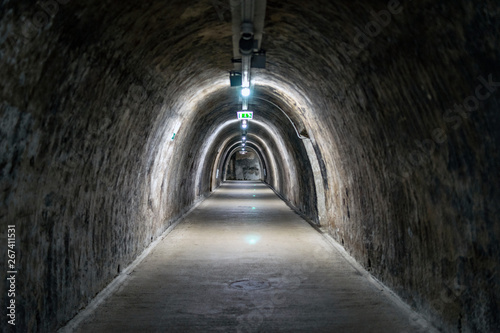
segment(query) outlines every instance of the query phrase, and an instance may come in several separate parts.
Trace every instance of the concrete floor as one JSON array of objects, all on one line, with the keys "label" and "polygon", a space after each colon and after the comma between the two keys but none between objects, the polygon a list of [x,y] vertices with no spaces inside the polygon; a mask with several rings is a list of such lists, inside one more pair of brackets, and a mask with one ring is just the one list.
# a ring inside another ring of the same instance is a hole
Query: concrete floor
[{"label": "concrete floor", "polygon": [[121,286],[78,326],[77,332],[382,332],[427,332],[432,331],[421,318],[401,307],[386,290],[372,282],[320,233],[297,215],[264,184],[249,182],[230,182],[225,184],[187,216],[130,274]]}]

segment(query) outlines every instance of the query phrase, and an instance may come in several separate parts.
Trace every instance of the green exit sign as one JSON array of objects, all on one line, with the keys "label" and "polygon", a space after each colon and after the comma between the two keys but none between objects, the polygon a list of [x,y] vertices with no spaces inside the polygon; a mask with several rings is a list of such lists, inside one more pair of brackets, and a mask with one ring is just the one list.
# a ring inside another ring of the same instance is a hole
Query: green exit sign
[{"label": "green exit sign", "polygon": [[253,119],[253,111],[240,111],[242,112],[237,112],[238,118],[239,119]]}]

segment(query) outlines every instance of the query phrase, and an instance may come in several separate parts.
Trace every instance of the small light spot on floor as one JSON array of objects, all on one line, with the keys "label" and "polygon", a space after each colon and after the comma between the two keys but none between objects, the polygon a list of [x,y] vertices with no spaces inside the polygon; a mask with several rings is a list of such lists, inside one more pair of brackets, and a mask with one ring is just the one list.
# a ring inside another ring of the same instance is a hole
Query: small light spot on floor
[{"label": "small light spot on floor", "polygon": [[245,237],[246,242],[251,245],[254,245],[258,243],[261,237],[261,236],[256,234],[252,234]]}]

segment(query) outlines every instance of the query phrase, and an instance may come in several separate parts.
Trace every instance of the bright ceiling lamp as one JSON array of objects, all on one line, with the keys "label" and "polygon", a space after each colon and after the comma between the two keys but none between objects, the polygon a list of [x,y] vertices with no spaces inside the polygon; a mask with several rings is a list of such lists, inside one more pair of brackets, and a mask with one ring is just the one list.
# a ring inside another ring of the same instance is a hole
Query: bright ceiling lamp
[{"label": "bright ceiling lamp", "polygon": [[247,97],[250,96],[251,91],[250,88],[246,87],[241,90],[241,94],[243,97]]},{"label": "bright ceiling lamp", "polygon": [[248,126],[248,121],[246,120],[242,120],[241,123],[242,129],[246,129]]}]

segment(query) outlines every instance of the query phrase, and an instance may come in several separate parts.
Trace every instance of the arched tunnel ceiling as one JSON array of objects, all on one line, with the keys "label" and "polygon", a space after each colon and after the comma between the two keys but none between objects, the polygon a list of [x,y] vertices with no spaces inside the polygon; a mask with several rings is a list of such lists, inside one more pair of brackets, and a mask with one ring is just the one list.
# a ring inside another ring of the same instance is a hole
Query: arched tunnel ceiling
[{"label": "arched tunnel ceiling", "polygon": [[[497,1],[456,1],[268,0],[262,46],[267,52],[267,69],[252,71],[255,89],[250,108],[255,111],[255,121],[250,123],[249,137],[270,170],[265,180],[301,215],[318,223],[368,270],[445,331],[452,331],[457,323],[472,331],[492,331],[499,322],[499,278],[500,234],[498,219],[500,152],[498,98],[495,85],[500,76],[498,37],[500,9]],[[0,0],[1,154],[1,220],[19,222],[20,251],[33,254],[25,257],[24,281],[35,281],[33,286],[19,286],[27,302],[19,314],[21,331],[54,331],[69,319],[170,225],[221,182],[214,171],[224,163],[223,155],[241,138],[234,112],[239,109],[238,90],[229,86],[232,50],[231,14],[228,2],[207,0],[157,1],[88,1],[48,0],[44,2]],[[477,108],[463,105],[478,93],[478,84],[483,94]],[[443,300],[442,293],[455,295]]]}]

